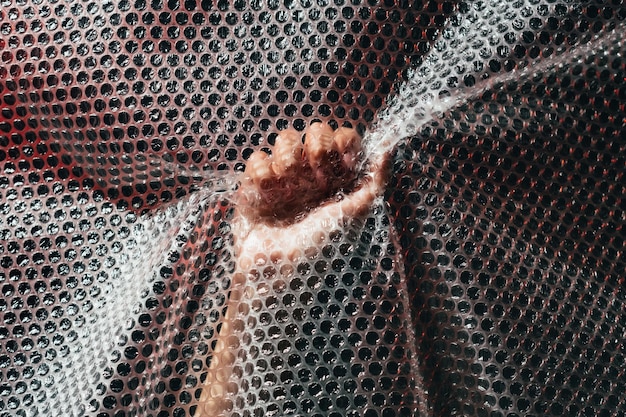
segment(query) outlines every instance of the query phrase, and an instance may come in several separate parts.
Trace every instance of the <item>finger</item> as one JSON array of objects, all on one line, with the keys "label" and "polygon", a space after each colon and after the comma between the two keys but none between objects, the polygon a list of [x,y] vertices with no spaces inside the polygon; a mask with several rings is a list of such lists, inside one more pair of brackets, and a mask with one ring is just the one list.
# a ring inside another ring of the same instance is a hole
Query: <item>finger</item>
[{"label": "finger", "polygon": [[370,167],[370,171],[365,177],[361,179],[361,184],[356,190],[346,196],[339,202],[329,204],[325,206],[315,214],[318,218],[317,222],[333,218],[354,217],[361,216],[367,212],[376,198],[383,193],[385,184],[387,179],[388,164],[388,157],[383,162]]},{"label": "finger", "polygon": [[273,174],[270,168],[269,156],[264,151],[255,151],[248,159],[244,173],[245,179],[252,182],[257,187],[261,187],[262,182],[271,178]]},{"label": "finger", "polygon": [[313,123],[306,131],[304,145],[304,150],[310,165],[315,168],[321,165],[324,156],[336,146],[334,139],[334,133],[332,128],[326,123]]},{"label": "finger", "polygon": [[361,138],[357,131],[354,129],[346,127],[339,127],[334,133],[333,139],[336,143],[337,149],[340,153],[351,152],[358,152],[360,149]]},{"label": "finger", "polygon": [[361,149],[361,137],[355,129],[344,127],[335,130],[333,139],[345,165],[351,169],[355,167],[358,161],[359,153]]},{"label": "finger", "polygon": [[303,150],[303,146],[300,133],[293,129],[289,129],[281,132],[278,136],[272,152],[272,158],[271,168],[274,174],[278,176],[282,176],[291,168],[301,160]]},{"label": "finger", "polygon": [[389,157],[387,154],[381,162],[370,165],[370,170],[363,180],[363,183],[359,189],[347,196],[344,200],[340,202],[340,210],[344,216],[358,216],[364,214],[371,205],[376,197],[382,194],[388,177],[389,165]]},{"label": "finger", "polygon": [[381,192],[380,184],[374,176],[365,178],[364,183],[360,188],[343,199],[339,204],[339,211],[342,216],[349,217],[354,217],[362,215],[367,211],[372,204],[374,200]]}]

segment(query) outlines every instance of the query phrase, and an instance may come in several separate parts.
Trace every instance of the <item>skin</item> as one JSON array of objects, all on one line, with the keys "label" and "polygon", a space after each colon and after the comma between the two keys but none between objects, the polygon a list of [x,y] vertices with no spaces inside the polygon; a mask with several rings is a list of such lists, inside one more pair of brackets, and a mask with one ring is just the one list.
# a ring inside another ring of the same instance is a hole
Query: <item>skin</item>
[{"label": "skin", "polygon": [[289,130],[281,132],[277,139],[271,156],[259,150],[250,156],[236,200],[237,204],[233,223],[236,266],[227,307],[214,349],[205,385],[198,406],[196,416],[212,417],[225,416],[230,405],[227,399],[229,393],[236,392],[237,387],[230,380],[240,342],[239,334],[246,328],[245,319],[251,308],[249,301],[254,296],[255,286],[261,279],[275,281],[279,277],[288,281],[294,272],[293,264],[303,257],[315,257],[317,248],[323,243],[329,230],[341,227],[343,221],[364,215],[384,188],[386,164],[382,162],[372,164],[367,175],[358,179],[356,170],[360,148],[360,138],[354,130],[348,128],[332,129],[328,124],[314,123],[306,130],[303,141],[299,132]]}]

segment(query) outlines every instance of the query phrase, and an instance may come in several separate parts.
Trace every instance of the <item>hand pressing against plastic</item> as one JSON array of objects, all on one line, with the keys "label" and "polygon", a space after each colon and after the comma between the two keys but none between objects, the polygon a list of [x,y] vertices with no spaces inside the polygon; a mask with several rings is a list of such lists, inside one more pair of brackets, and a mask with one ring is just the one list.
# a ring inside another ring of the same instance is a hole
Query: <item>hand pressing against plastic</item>
[{"label": "hand pressing against plastic", "polygon": [[367,175],[359,176],[358,171],[361,141],[356,131],[348,128],[333,129],[327,124],[315,123],[306,130],[303,142],[302,134],[293,130],[283,131],[277,138],[271,156],[259,150],[250,155],[237,196],[234,226],[236,266],[226,311],[214,349],[207,377],[196,416],[216,417],[225,415],[230,406],[227,399],[229,394],[237,391],[236,383],[230,381],[240,342],[238,335],[246,329],[245,319],[250,310],[250,300],[258,295],[257,285],[261,280],[268,282],[280,277],[287,280],[292,274],[299,259],[315,256],[317,247],[327,238],[328,232],[341,227],[344,221],[365,214],[384,186],[384,162],[370,167]]}]

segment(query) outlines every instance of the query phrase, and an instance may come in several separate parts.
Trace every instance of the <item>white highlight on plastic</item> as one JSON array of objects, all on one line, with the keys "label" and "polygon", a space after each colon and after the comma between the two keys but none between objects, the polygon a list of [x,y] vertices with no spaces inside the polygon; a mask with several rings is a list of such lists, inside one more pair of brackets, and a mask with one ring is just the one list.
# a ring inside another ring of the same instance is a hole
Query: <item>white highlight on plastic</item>
[{"label": "white highlight on plastic", "polygon": [[[364,165],[369,161],[380,161],[385,154],[392,151],[400,142],[419,133],[420,128],[434,120],[441,118],[446,112],[481,95],[488,90],[495,89],[514,81],[521,82],[546,73],[557,72],[596,54],[606,53],[612,48],[623,49],[626,26],[621,23],[609,33],[598,35],[584,43],[554,51],[550,57],[528,61],[516,62],[516,68],[509,72],[501,72],[494,76],[486,70],[469,72],[468,67],[486,67],[490,59],[496,55],[496,48],[504,46],[508,48],[497,29],[506,23],[522,25],[535,15],[526,11],[531,2],[520,2],[510,3],[493,0],[487,5],[483,2],[472,3],[473,8],[464,13],[453,16],[451,26],[443,30],[442,38],[436,42],[420,67],[409,72],[409,78],[390,99],[388,105],[379,112],[376,120],[363,139]],[[470,86],[449,87],[455,80],[459,84],[464,76],[471,76],[477,81]],[[521,37],[521,30],[515,33]]]}]

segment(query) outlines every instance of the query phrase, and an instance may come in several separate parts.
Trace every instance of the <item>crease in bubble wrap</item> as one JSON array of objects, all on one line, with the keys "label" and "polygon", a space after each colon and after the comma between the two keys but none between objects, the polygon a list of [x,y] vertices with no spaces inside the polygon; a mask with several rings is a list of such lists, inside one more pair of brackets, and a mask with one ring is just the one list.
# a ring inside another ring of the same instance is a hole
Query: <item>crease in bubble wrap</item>
[{"label": "crease in bubble wrap", "polygon": [[[93,266],[102,264],[102,269],[96,277],[86,273],[80,281],[71,278],[69,286],[76,289],[71,293],[62,291],[59,295],[60,306],[53,308],[50,317],[58,317],[60,329],[71,329],[64,338],[50,322],[46,323],[46,333],[53,334],[51,343],[42,335],[38,342],[40,348],[49,347],[43,353],[46,360],[38,367],[31,386],[35,401],[27,410],[30,415],[88,415],[96,411],[100,401],[112,401],[111,397],[106,398],[107,385],[115,373],[124,375],[126,363],[120,368],[120,358],[133,356],[132,350],[142,347],[143,337],[132,331],[142,319],[143,327],[147,319],[139,313],[148,311],[155,316],[155,294],[159,293],[161,274],[180,250],[198,214],[189,211],[195,205],[180,201],[148,219],[127,212],[115,213],[115,208],[108,202],[87,202],[85,210],[94,221],[95,229],[85,235],[93,246]],[[88,246],[81,251],[82,256],[90,256],[92,249]],[[154,326],[150,333],[156,338],[158,331]],[[58,357],[50,346],[58,346]],[[70,211],[77,211],[79,207],[72,207]],[[99,216],[111,214],[107,219]],[[33,363],[39,362],[34,358],[30,358]],[[71,241],[77,245],[78,238]]]}]

